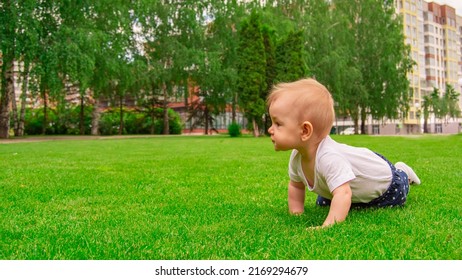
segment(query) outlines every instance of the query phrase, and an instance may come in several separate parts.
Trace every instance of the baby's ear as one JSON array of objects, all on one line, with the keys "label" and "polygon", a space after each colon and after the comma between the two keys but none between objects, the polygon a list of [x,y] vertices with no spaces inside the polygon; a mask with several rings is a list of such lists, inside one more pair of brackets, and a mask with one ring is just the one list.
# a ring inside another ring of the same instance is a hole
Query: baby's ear
[{"label": "baby's ear", "polygon": [[306,141],[311,138],[311,137],[313,133],[313,128],[312,124],[308,121],[304,121],[301,128],[301,137],[302,141]]}]

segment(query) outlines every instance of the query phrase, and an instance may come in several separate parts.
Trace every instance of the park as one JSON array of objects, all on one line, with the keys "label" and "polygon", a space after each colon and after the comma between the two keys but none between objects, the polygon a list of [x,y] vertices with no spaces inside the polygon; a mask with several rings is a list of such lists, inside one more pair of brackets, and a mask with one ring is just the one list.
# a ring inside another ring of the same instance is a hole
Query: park
[{"label": "park", "polygon": [[[25,0],[0,2],[0,260],[390,260],[462,260],[462,228],[460,194],[462,187],[462,138],[460,90],[462,86],[460,49],[462,20],[450,6],[413,0],[407,1],[362,0],[360,5],[351,5],[351,1],[290,0],[244,1],[205,0],[125,1],[51,1]],[[405,206],[388,209],[351,209],[345,221],[319,230],[306,230],[322,223],[330,209],[315,205],[316,194],[307,192],[303,215],[289,215],[287,197],[289,151],[276,152],[267,133],[271,123],[266,100],[274,85],[309,77],[316,79],[333,95],[336,119],[331,132],[332,139],[349,145],[368,148],[387,157],[391,162],[404,161],[414,168],[423,184],[412,187]]]},{"label": "park", "polygon": [[[8,1],[1,5],[0,21],[4,22],[0,43],[0,138],[19,137],[26,135],[74,135],[177,134],[183,131],[201,130],[206,134],[216,130],[223,133],[234,122],[258,135],[265,132],[269,124],[264,100],[273,85],[312,76],[327,87],[336,101],[337,133],[353,126],[355,133],[390,135],[430,133],[460,133],[460,83],[457,75],[460,71],[459,40],[453,26],[431,20],[439,14],[447,14],[444,22],[456,22],[455,10],[450,7],[419,3],[419,13],[426,13],[426,20],[418,22],[419,26],[434,32],[414,41],[423,52],[416,53],[417,46],[409,46],[408,23],[419,19],[411,9],[388,1],[368,0],[365,5],[351,5],[346,1],[337,2],[312,0],[274,1],[141,1],[138,6],[128,1],[108,6],[99,2],[55,2],[27,0],[19,7]],[[436,49],[430,42],[447,42]],[[438,30],[447,32],[448,39],[443,39]],[[446,61],[442,72],[441,60]]]},{"label": "park", "polygon": [[382,136],[334,136],[336,140],[356,146],[365,146],[387,155],[391,161],[403,160],[412,165],[422,180],[422,184],[411,188],[410,195],[404,208],[352,210],[346,221],[323,230],[307,231],[307,227],[321,223],[328,210],[314,205],[316,195],[307,193],[304,215],[290,216],[287,209],[287,168],[288,152],[274,152],[269,137],[256,138],[248,136],[233,138],[226,135],[212,136],[152,136],[118,139],[109,138],[0,143],[0,178],[1,186],[0,205],[2,216],[0,228],[2,237],[0,258],[13,260],[32,259],[56,260],[71,259],[109,260],[130,259],[183,260],[187,259],[210,260],[295,260],[299,259],[338,260],[362,259],[369,260],[454,260],[462,258],[461,209],[459,195],[462,185],[460,162],[462,154],[461,135],[392,137]]}]

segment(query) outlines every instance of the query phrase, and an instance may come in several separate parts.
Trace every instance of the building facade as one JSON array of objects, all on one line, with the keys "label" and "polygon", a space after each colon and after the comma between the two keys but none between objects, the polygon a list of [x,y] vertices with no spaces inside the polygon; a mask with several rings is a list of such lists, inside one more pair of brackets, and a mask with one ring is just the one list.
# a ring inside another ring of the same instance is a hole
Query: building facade
[{"label": "building facade", "polygon": [[[462,17],[457,15],[453,7],[423,0],[395,0],[396,12],[402,16],[404,33],[406,37],[406,44],[411,45],[411,55],[416,64],[409,75],[411,98],[410,110],[402,125],[406,133],[419,133],[423,131],[423,118],[422,113],[423,98],[431,94],[436,87],[441,94],[445,92],[447,84],[451,85],[457,92],[462,93]],[[427,126],[430,133],[461,133],[461,119],[440,120],[431,115]],[[459,98],[459,107],[462,108],[461,98]]]}]

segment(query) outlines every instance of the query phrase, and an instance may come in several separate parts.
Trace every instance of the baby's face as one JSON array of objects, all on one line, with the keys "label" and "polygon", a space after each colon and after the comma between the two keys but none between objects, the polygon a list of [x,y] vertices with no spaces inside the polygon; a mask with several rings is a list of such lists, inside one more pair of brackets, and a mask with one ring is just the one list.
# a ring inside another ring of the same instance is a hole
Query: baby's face
[{"label": "baby's face", "polygon": [[270,115],[272,122],[272,126],[268,130],[271,136],[271,139],[274,145],[275,150],[288,150],[296,148],[299,143],[300,139],[301,128],[298,122],[295,117],[295,114],[290,102],[287,98],[281,97],[276,100],[270,105],[269,110]]}]

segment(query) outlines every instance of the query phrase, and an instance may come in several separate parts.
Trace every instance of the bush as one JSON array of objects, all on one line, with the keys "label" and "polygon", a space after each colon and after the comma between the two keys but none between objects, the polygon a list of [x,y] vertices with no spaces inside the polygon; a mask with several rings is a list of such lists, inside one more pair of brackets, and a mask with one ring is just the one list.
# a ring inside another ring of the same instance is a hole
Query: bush
[{"label": "bush", "polygon": [[[168,109],[169,121],[169,133],[172,134],[181,134],[183,129],[183,125],[181,121],[181,119],[178,113],[171,109]],[[164,125],[163,120],[163,109],[161,108],[157,108],[156,111],[155,115],[160,117],[156,118],[155,125],[155,133],[158,134],[162,134]]]},{"label": "bush", "polygon": [[[150,134],[153,125],[154,125],[153,130],[154,134],[163,134],[163,108],[156,108],[153,113],[154,115],[154,124],[150,113],[124,110],[124,114],[123,119],[124,123],[123,134]],[[112,109],[114,110],[109,110],[103,113],[100,120],[99,128],[102,135],[111,135],[118,134],[120,123],[120,109]],[[168,109],[169,119],[169,128],[170,134],[181,134],[183,127],[179,114],[171,109]]]},{"label": "bush", "polygon": [[[68,108],[62,109],[56,113],[57,117],[54,123],[54,128],[53,130],[54,134],[80,135],[80,112],[81,108],[79,104],[79,106],[75,106]],[[92,106],[84,106],[84,134],[90,134],[91,130],[91,118]]]},{"label": "bush", "polygon": [[[75,135],[80,134],[79,121],[80,123],[80,105],[62,110],[58,110],[54,108],[48,108],[48,122],[46,130],[46,135]],[[34,109],[26,109],[25,114],[24,127],[25,125],[25,135],[40,135],[43,131],[43,125],[44,115],[43,108],[36,108]],[[90,134],[91,114],[92,107],[86,106],[84,114],[84,120],[85,134]]]},{"label": "bush", "polygon": [[241,136],[241,129],[240,125],[234,122],[228,126],[228,132],[231,137],[237,137]]},{"label": "bush", "polygon": [[109,110],[101,114],[99,125],[99,128],[101,135],[113,135],[118,134],[119,126],[120,123],[119,118],[119,110]]},{"label": "bush", "polygon": [[24,126],[25,132],[24,130],[25,135],[38,135],[42,133],[43,121],[43,109],[26,109],[25,113],[25,117]]},{"label": "bush", "polygon": [[[163,108],[155,108],[150,113],[124,109],[123,122],[123,134],[158,134],[163,134]],[[79,124],[80,118],[80,106],[75,106],[59,110],[52,108],[48,108],[48,125],[46,131],[46,135],[54,135],[58,134],[65,135],[80,134]],[[120,108],[110,109],[102,113],[100,119],[99,128],[101,135],[116,135],[119,133],[120,119]],[[27,109],[25,113],[25,135],[38,135],[43,133],[43,120],[44,119],[43,108]],[[172,109],[168,109],[170,134],[181,134],[183,129],[183,125],[179,114]],[[91,118],[92,106],[86,106],[84,116],[85,134],[91,134]]]}]

